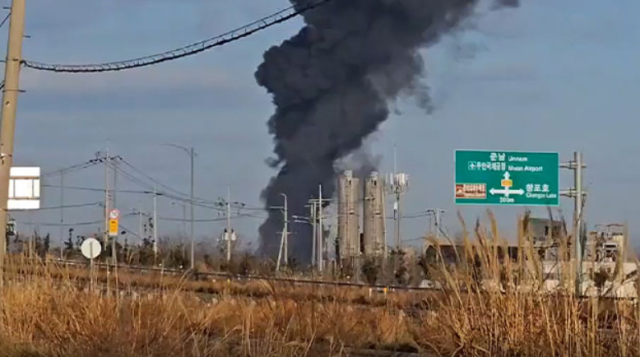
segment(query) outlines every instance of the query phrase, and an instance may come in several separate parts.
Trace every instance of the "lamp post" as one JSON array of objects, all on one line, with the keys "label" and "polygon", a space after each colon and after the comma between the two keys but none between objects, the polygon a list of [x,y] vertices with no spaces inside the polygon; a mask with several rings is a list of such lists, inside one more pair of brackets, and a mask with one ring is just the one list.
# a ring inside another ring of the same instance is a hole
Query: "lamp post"
[{"label": "lamp post", "polygon": [[189,155],[190,161],[190,222],[190,241],[191,239],[190,255],[191,269],[193,270],[195,266],[195,249],[194,226],[194,161],[196,155],[193,147],[189,148],[174,144],[165,144],[163,145],[173,147],[183,151]]}]

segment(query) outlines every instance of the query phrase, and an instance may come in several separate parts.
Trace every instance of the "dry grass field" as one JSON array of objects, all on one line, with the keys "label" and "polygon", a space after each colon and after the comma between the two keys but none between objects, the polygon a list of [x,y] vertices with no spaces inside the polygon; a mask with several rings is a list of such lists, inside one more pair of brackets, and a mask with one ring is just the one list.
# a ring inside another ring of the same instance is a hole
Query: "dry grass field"
[{"label": "dry grass field", "polygon": [[[482,268],[483,277],[509,282],[520,267],[499,259],[495,253],[499,241],[495,225],[490,230],[477,229],[473,239],[464,236],[464,249],[480,253],[472,264],[461,257],[458,268],[440,267],[439,279],[446,289],[438,293],[394,293],[370,297],[361,289],[287,287],[258,282],[238,286],[224,282],[196,282],[219,287],[213,299],[202,299],[178,282],[167,284],[161,293],[137,296],[126,294],[107,294],[103,289],[91,291],[78,284],[78,275],[64,273],[63,268],[45,267],[40,274],[20,277],[9,273],[0,300],[0,357],[29,356],[97,356],[261,356],[347,356],[355,349],[384,351],[399,350],[434,356],[640,356],[640,307],[632,302],[597,299],[577,300],[569,294],[547,294],[519,291],[504,283],[504,292],[490,293],[480,289],[475,269]],[[134,289],[129,278],[122,276],[118,284]]]}]

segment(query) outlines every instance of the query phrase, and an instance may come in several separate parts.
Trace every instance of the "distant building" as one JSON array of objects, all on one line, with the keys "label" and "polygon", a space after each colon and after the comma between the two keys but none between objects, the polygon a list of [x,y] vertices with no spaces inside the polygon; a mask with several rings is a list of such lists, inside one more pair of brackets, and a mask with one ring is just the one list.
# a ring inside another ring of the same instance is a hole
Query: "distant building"
[{"label": "distant building", "polygon": [[[533,245],[534,249],[538,252],[539,259],[543,261],[557,261],[560,257],[561,241],[567,237],[566,227],[562,221],[549,219],[537,218],[529,218],[526,222],[526,227],[523,227],[525,236],[525,241]],[[567,242],[567,248],[570,252],[571,242]]]},{"label": "distant building", "polygon": [[594,230],[589,233],[586,249],[585,260],[603,263],[610,263],[618,261],[620,259],[625,260],[626,251],[625,250],[626,243],[625,230],[625,226],[621,224],[608,224],[606,225],[597,225]]}]

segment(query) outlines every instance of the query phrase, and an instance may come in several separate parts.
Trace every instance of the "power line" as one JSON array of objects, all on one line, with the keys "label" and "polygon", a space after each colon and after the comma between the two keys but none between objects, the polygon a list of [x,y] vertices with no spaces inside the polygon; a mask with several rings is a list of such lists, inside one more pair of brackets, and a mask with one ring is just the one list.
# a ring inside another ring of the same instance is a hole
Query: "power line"
[{"label": "power line", "polygon": [[[190,222],[190,220],[188,219],[178,218],[162,217],[158,217],[158,220],[168,221],[183,222]],[[200,222],[219,222],[224,221],[228,218],[225,217],[224,218],[202,219],[197,219],[193,221],[197,223]],[[262,218],[263,217],[259,217],[248,214],[240,214],[235,216],[231,216],[231,219],[234,220],[245,218]]]},{"label": "power line", "polygon": [[79,65],[51,64],[25,60],[22,62],[26,67],[38,70],[63,73],[94,73],[119,71],[150,66],[161,63],[175,60],[190,56],[239,40],[276,25],[287,21],[327,3],[332,0],[318,0],[318,1],[297,10],[292,6],[268,16],[236,29],[217,36],[176,49],[152,55],[127,60],[97,64],[83,64]]},{"label": "power line", "polygon": [[[78,186],[64,186],[65,189],[81,191],[100,192],[105,192],[105,188],[76,187]],[[110,189],[110,192],[126,193],[137,194],[153,194],[153,191],[133,190],[119,190],[115,191]],[[60,188],[63,186],[58,185],[54,185],[42,184],[41,187],[46,188]],[[159,192],[158,195],[162,195]]]},{"label": "power line", "polygon": [[11,12],[9,12],[0,24],[0,28],[4,26],[7,21],[8,21],[11,16]]},{"label": "power line", "polygon": [[103,223],[102,219],[99,221],[88,222],[70,223],[58,223],[36,222],[29,222],[17,221],[17,223],[22,225],[29,226],[38,226],[57,227],[64,226],[62,227],[84,226],[94,225]]},{"label": "power line", "polygon": [[[120,161],[124,163],[128,167],[154,184],[174,193],[179,196],[188,197],[187,195],[182,192],[172,188],[155,179],[141,170],[136,167],[127,161],[121,158]],[[139,179],[134,177],[130,177],[130,179],[135,181],[139,184],[146,187],[154,187],[154,185],[144,183],[144,182]],[[117,170],[125,175],[133,176],[133,175],[125,171],[121,167],[116,167]],[[202,201],[207,201],[202,199],[198,199]]]},{"label": "power line", "polygon": [[93,203],[75,204],[69,205],[65,205],[53,207],[45,207],[37,209],[31,210],[34,211],[55,210],[61,209],[72,208],[76,208],[93,206],[97,206],[101,204],[103,202],[91,202]]},{"label": "power line", "polygon": [[[145,193],[152,194],[159,196],[166,197],[178,201],[187,203],[191,203],[191,198],[189,198],[165,192],[157,191],[153,188],[151,188],[155,186],[144,182],[132,174],[128,172],[123,170],[120,166],[113,166],[113,168],[125,178],[141,186],[149,189],[149,191],[145,191]],[[193,204],[196,206],[220,211],[222,208],[210,206],[199,202],[204,200],[199,199],[197,202],[195,199]],[[154,182],[159,184],[156,180],[138,170],[137,171],[142,173],[146,177]],[[168,186],[164,185],[162,186],[166,188],[170,188]]]},{"label": "power line", "polygon": [[88,161],[74,165],[54,171],[45,173],[41,176],[42,178],[54,176],[83,170],[94,166],[102,162],[100,159],[93,159]]}]

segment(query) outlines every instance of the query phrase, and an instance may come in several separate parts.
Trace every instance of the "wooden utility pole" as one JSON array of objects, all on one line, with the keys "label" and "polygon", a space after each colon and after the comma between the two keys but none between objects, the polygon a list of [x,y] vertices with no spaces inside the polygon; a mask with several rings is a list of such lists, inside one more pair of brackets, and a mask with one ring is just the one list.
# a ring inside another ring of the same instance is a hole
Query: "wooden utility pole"
[{"label": "wooden utility pole", "polygon": [[4,277],[4,261],[6,250],[6,239],[7,213],[9,192],[10,170],[13,163],[14,141],[18,98],[20,90],[19,81],[22,58],[22,44],[24,36],[24,27],[26,7],[25,0],[12,0],[11,15],[5,67],[5,75],[2,99],[1,121],[0,128],[0,293],[3,287]]}]

